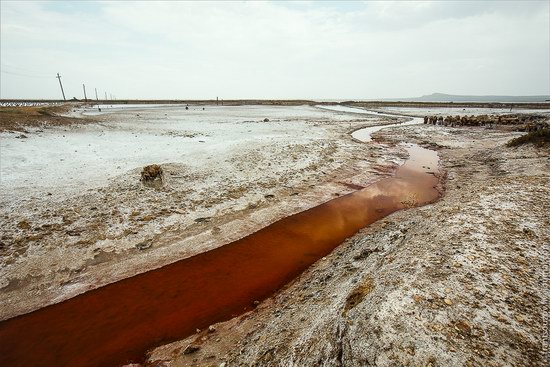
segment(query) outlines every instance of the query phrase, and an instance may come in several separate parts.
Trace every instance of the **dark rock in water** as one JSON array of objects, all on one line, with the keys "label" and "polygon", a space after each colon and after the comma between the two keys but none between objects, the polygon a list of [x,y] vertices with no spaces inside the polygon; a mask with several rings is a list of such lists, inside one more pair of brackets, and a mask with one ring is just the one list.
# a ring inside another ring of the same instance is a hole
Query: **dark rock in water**
[{"label": "dark rock in water", "polygon": [[145,166],[142,171],[140,180],[144,185],[157,188],[162,186],[164,182],[164,174],[161,165],[152,164],[154,165]]},{"label": "dark rock in water", "polygon": [[264,118],[263,122],[264,121],[265,122],[269,122],[269,119],[268,118]]}]

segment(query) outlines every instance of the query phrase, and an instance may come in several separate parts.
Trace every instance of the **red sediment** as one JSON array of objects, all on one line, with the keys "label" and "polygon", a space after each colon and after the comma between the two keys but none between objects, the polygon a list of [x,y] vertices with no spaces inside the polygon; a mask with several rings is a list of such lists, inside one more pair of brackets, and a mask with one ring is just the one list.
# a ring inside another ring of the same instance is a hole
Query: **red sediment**
[{"label": "red sediment", "polygon": [[235,316],[251,308],[253,301],[266,298],[360,229],[397,210],[414,205],[421,205],[435,201],[439,195],[435,187],[439,181],[433,174],[437,166],[437,155],[431,151],[430,169],[405,165],[399,168],[395,177],[384,179],[362,190],[333,200],[304,212],[288,217],[242,239],[208,252],[97,289],[65,301],[0,323],[0,366],[113,366],[142,359],[148,349],[192,334],[197,329]]}]

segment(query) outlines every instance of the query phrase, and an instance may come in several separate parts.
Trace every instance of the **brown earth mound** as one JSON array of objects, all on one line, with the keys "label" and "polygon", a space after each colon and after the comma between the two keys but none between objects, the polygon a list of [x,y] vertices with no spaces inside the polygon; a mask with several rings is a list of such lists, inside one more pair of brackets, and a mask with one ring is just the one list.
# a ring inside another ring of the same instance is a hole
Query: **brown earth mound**
[{"label": "brown earth mound", "polygon": [[163,171],[161,166],[156,164],[152,164],[154,165],[149,165],[144,167],[141,173],[140,181],[146,186],[153,187],[157,188],[162,186],[164,182],[164,176]]},{"label": "brown earth mound", "polygon": [[5,131],[17,131],[26,132],[27,127],[63,126],[78,123],[85,123],[89,119],[61,116],[66,113],[75,105],[67,103],[62,105],[34,106],[0,107],[0,132]]}]

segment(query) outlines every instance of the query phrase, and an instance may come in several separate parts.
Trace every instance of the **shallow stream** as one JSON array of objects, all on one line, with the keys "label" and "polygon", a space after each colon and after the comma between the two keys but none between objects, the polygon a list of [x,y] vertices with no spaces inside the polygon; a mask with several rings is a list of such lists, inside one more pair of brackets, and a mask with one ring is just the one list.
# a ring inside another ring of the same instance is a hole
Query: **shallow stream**
[{"label": "shallow stream", "polygon": [[[430,203],[438,199],[438,153],[410,144],[404,144],[410,156],[405,164],[397,169],[395,176],[383,179],[363,189],[278,221],[242,239],[218,248],[174,263],[94,290],[57,304],[0,323],[0,366],[113,366],[142,359],[150,348],[183,338],[214,323],[227,320],[253,308],[254,302],[267,298],[359,230],[397,210]],[[370,140],[371,129],[367,134]]]}]

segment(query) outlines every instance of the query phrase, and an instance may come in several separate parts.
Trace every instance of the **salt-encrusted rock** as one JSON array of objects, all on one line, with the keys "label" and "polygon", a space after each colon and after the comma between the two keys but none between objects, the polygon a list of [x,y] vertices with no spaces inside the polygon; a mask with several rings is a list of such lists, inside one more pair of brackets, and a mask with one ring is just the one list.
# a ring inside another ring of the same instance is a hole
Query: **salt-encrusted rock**
[{"label": "salt-encrusted rock", "polygon": [[140,180],[144,185],[157,188],[162,186],[164,183],[164,174],[161,166],[155,164],[149,165],[144,167],[142,171]]}]

